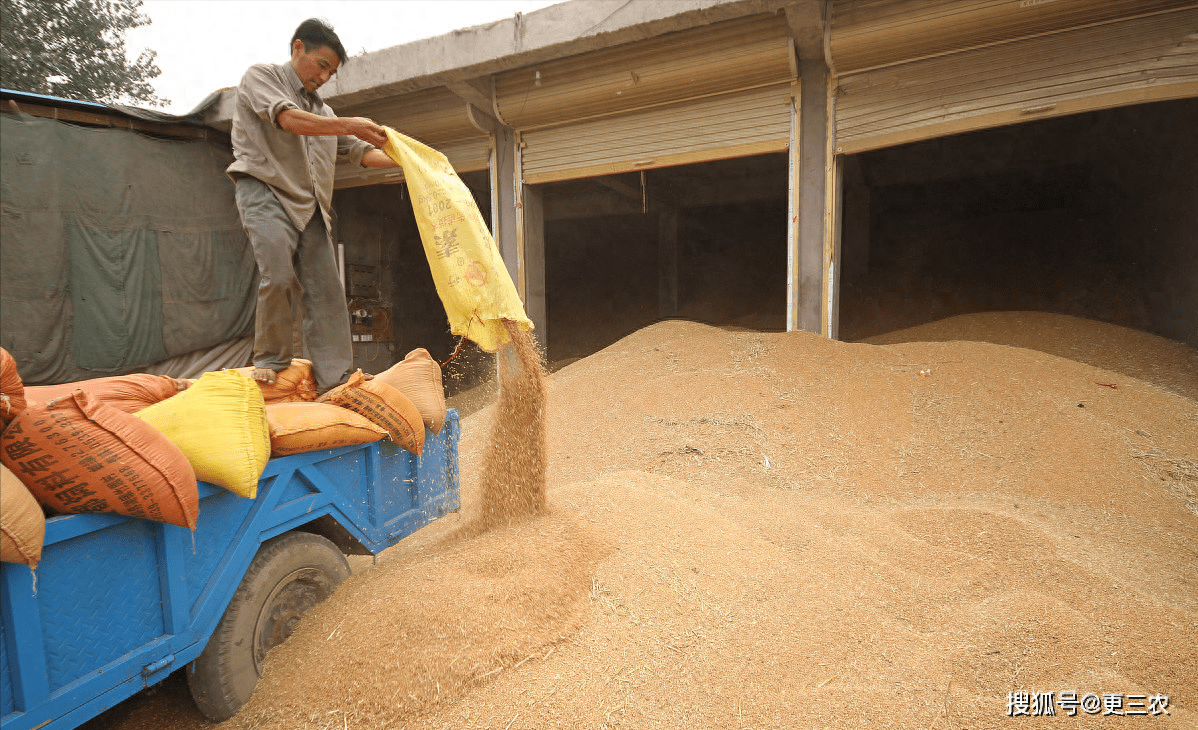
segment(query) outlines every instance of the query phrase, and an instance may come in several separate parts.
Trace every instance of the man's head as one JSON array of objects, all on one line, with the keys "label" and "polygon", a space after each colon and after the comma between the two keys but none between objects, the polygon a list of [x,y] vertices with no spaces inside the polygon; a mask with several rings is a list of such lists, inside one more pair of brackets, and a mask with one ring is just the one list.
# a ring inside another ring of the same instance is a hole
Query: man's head
[{"label": "man's head", "polygon": [[291,65],[308,92],[314,92],[331,78],[341,63],[345,62],[347,58],[343,45],[331,27],[319,19],[309,19],[300,24],[296,30],[291,41]]}]

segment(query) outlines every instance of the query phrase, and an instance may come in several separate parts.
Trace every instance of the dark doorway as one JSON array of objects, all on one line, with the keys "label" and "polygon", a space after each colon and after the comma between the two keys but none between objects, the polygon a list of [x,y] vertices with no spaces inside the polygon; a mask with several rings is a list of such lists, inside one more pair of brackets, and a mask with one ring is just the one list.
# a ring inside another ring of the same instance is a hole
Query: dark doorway
[{"label": "dark doorway", "polygon": [[845,159],[840,320],[840,339],[855,340],[960,314],[988,311],[1045,311],[1103,321],[1198,345],[1198,134],[1198,100],[1190,99],[1117,108],[952,136],[865,153]]}]

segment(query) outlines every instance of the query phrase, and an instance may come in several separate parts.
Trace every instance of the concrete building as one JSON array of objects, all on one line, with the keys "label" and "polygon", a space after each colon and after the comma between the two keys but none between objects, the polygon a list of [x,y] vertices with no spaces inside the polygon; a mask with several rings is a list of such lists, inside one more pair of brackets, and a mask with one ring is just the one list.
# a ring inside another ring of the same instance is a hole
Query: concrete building
[{"label": "concrete building", "polygon": [[[1144,329],[1198,346],[1198,8],[1198,4],[1176,0],[573,0],[540,11],[352,58],[321,93],[338,114],[370,116],[444,152],[477,196],[552,362],[586,355],[659,318],[683,316],[723,325],[811,331],[848,340],[971,311],[1025,309],[1057,311]],[[374,371],[415,346],[452,347],[419,246],[400,171],[344,170],[337,174],[337,239],[344,244],[357,331],[373,333],[358,355]],[[226,90],[205,121],[228,129],[234,92]]]}]

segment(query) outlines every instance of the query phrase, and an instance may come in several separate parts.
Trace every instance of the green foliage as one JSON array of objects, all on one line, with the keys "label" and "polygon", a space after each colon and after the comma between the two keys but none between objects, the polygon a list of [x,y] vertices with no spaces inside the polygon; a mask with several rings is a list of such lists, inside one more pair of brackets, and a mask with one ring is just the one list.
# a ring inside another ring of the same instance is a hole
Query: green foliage
[{"label": "green foliage", "polygon": [[157,52],[144,49],[132,63],[126,56],[125,31],[151,23],[150,19],[139,12],[143,0],[0,0],[0,84],[9,89],[98,102],[136,101],[153,105],[170,103],[157,97],[149,81],[161,74],[154,62]]}]

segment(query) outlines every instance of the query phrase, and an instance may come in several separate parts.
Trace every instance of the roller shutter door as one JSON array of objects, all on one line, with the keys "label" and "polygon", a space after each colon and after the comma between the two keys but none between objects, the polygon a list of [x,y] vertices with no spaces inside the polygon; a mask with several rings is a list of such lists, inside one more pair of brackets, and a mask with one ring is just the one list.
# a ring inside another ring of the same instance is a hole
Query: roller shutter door
[{"label": "roller shutter door", "polygon": [[1058,32],[849,73],[838,73],[834,107],[836,152],[846,154],[971,130],[1136,103],[1198,96],[1198,9],[1192,7]]},{"label": "roller shutter door", "polygon": [[792,84],[786,83],[688,101],[626,114],[522,133],[521,156],[524,183],[534,184],[787,150],[790,137],[792,98]]},{"label": "roller shutter door", "polygon": [[843,74],[1077,28],[1194,6],[1193,0],[837,0],[830,5],[832,11],[827,48],[831,66],[835,72]]},{"label": "roller shutter door", "polygon": [[775,14],[742,18],[528,66],[494,76],[495,107],[503,122],[522,131],[587,118],[624,113],[655,106],[789,81],[795,78],[795,54],[784,17]]}]

